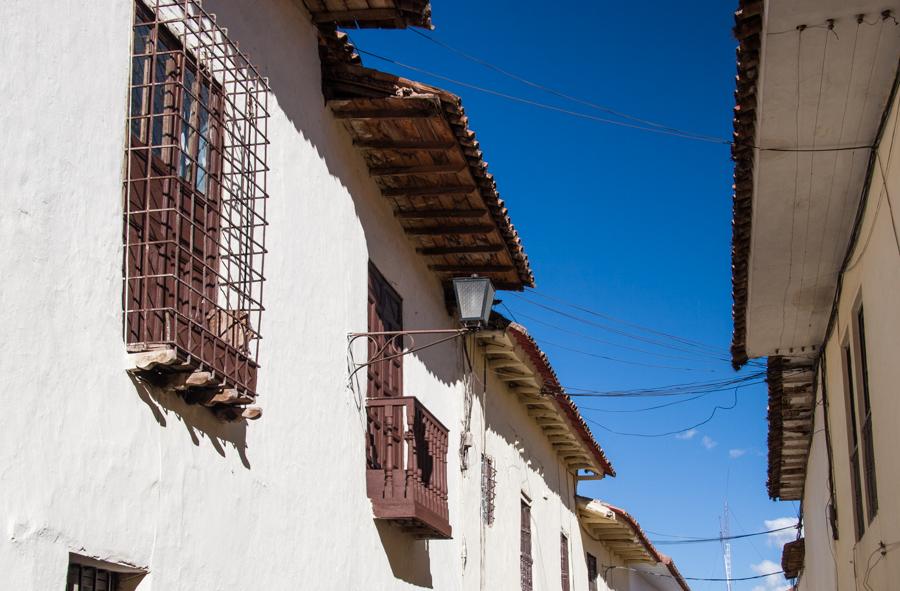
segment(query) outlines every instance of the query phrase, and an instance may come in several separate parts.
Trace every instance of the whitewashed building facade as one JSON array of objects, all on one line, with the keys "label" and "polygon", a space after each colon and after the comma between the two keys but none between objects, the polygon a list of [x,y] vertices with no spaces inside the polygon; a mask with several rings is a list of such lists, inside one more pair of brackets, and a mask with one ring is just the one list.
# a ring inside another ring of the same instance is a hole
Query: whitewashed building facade
[{"label": "whitewashed building facade", "polygon": [[[477,273],[503,289],[521,290],[533,283],[528,263],[457,97],[443,91],[365,68],[335,25],[387,27],[430,26],[430,5],[425,1],[336,2],[193,0],[6,1],[0,4],[3,154],[0,274],[4,279],[0,376],[11,403],[0,436],[0,554],[5,588],[80,591],[208,589],[517,589],[557,589],[629,589],[600,583],[589,569],[576,500],[578,480],[615,474],[524,329],[497,317],[487,330],[460,335],[448,283],[452,277]],[[348,346],[349,333],[445,330],[391,343],[386,335],[362,336]],[[618,565],[654,566],[653,560],[623,556]]]},{"label": "whitewashed building facade", "polygon": [[782,567],[799,590],[895,589],[900,578],[900,474],[894,456],[898,445],[897,354],[900,348],[897,294],[900,289],[900,244],[898,240],[900,171],[896,155],[900,50],[897,2],[741,1],[735,32],[740,41],[735,115],[735,191],[733,261],[735,330],[732,350],[736,367],[751,358],[768,357],[769,407],[769,449],[768,492],[772,499],[801,501],[802,532],[784,547]]}]

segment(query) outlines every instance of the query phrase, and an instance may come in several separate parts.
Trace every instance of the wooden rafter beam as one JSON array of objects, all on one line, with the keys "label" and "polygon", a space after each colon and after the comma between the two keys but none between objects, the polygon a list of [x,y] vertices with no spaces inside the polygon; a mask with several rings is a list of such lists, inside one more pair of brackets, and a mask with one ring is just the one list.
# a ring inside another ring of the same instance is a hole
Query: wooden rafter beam
[{"label": "wooden rafter beam", "polygon": [[408,140],[393,140],[389,139],[381,140],[373,140],[357,139],[353,141],[354,146],[364,149],[403,150],[444,151],[449,150],[457,145],[454,141]]},{"label": "wooden rafter beam", "polygon": [[476,190],[476,186],[469,184],[457,184],[453,185],[441,185],[422,187],[416,187],[382,188],[382,195],[386,197],[404,197],[463,194],[463,195],[471,193]]},{"label": "wooden rafter beam", "polygon": [[500,252],[506,249],[504,246],[499,244],[486,244],[484,245],[461,245],[438,247],[422,247],[416,249],[419,254],[430,256],[452,255],[459,254],[468,254],[491,253]]},{"label": "wooden rafter beam", "polygon": [[[421,219],[444,218],[478,218],[488,214],[487,210],[483,209],[431,209],[427,210],[421,210],[399,211],[395,213],[395,216],[401,219]],[[497,244],[496,248],[503,248]],[[489,245],[493,248],[495,246]]]},{"label": "wooden rafter beam", "polygon": [[369,171],[372,176],[402,176],[432,173],[459,173],[467,167],[467,163],[451,162],[451,163],[399,166],[370,167]]},{"label": "wooden rafter beam", "polygon": [[412,235],[453,235],[476,234],[488,234],[496,231],[496,227],[490,224],[474,224],[472,225],[450,226],[445,226],[421,228],[403,228],[406,233]]},{"label": "wooden rafter beam", "polygon": [[436,264],[434,265],[428,265],[430,269],[436,272],[469,273],[484,273],[507,272],[513,271],[515,267],[511,265],[481,264],[454,265],[450,264]]}]

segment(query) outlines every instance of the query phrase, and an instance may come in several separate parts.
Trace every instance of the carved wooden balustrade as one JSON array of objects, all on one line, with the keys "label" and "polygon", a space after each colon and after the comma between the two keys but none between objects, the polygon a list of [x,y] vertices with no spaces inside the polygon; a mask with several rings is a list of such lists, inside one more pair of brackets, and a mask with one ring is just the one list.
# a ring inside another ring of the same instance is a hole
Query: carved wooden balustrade
[{"label": "carved wooden balustrade", "polygon": [[448,429],[439,421],[414,397],[387,397],[367,399],[368,426],[367,439],[367,487],[376,519],[390,520],[420,538],[451,538],[452,529],[449,523],[447,473]]}]

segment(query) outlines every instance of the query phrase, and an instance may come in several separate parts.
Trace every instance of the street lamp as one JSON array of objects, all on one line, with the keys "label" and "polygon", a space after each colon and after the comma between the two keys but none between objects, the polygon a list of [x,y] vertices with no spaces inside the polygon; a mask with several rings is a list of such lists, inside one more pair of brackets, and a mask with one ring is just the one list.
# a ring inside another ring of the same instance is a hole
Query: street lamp
[{"label": "street lamp", "polygon": [[469,277],[457,277],[452,280],[461,324],[469,329],[480,329],[487,325],[493,304],[495,290],[489,278],[475,275]]}]

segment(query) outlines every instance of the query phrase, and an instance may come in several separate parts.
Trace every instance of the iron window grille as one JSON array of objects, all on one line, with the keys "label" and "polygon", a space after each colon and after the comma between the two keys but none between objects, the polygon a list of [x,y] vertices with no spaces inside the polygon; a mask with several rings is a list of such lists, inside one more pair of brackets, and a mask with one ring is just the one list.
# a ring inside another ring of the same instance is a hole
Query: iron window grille
[{"label": "iron window grille", "polygon": [[564,533],[560,533],[560,547],[561,569],[561,587],[562,591],[570,591],[570,580],[569,557],[569,546],[567,537]]},{"label": "iron window grille", "polygon": [[496,471],[493,458],[483,454],[482,457],[481,487],[482,491],[482,517],[485,524],[491,526],[494,522],[495,495],[496,481]]},{"label": "iron window grille", "polygon": [[525,499],[521,499],[520,547],[520,581],[522,591],[533,591],[533,565],[531,535],[531,508],[529,503]]},{"label": "iron window grille", "polygon": [[136,0],[135,5],[124,192],[124,337],[130,352],[173,348],[180,363],[212,373],[228,386],[255,397],[263,295],[267,186],[268,83],[196,0]]}]

